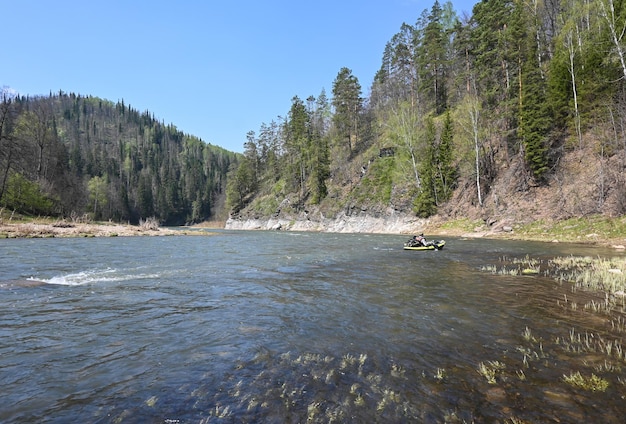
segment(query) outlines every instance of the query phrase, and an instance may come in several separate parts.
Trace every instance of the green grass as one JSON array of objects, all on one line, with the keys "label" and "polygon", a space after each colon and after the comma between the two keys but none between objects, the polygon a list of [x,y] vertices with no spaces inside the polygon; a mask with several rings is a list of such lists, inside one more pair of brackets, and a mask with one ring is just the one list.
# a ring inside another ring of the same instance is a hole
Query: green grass
[{"label": "green grass", "polygon": [[451,220],[446,222],[440,226],[440,229],[445,230],[455,230],[459,231],[468,232],[473,231],[476,227],[481,227],[485,223],[481,220],[472,220],[468,218],[460,218],[462,219]]},{"label": "green grass", "polygon": [[593,374],[589,377],[585,377],[579,372],[572,372],[569,376],[565,375],[563,377],[564,381],[570,385],[577,388],[594,392],[598,391],[603,392],[607,389],[609,385],[608,381]]},{"label": "green grass", "polygon": [[385,205],[389,204],[391,197],[393,182],[392,176],[394,168],[394,159],[391,157],[376,160],[370,164],[360,183],[353,191],[352,195],[356,202],[360,204],[381,204]]},{"label": "green grass", "polygon": [[500,372],[506,368],[505,364],[499,361],[495,360],[496,361],[491,361],[481,362],[477,370],[479,374],[485,378],[489,384],[496,384],[497,382],[496,378]]},{"label": "green grass", "polygon": [[567,257],[558,257],[551,260],[549,264],[553,274],[558,281],[565,281],[573,283],[580,288],[612,294],[618,293],[626,291],[626,258],[620,257],[606,258],[578,257],[571,256]]},{"label": "green grass", "polygon": [[548,240],[554,239],[567,242],[595,242],[607,239],[617,239],[624,238],[626,234],[626,217],[615,218],[611,218],[598,215],[568,219],[561,221],[552,221],[538,220],[531,223],[517,226],[514,228],[515,232],[514,237]]}]

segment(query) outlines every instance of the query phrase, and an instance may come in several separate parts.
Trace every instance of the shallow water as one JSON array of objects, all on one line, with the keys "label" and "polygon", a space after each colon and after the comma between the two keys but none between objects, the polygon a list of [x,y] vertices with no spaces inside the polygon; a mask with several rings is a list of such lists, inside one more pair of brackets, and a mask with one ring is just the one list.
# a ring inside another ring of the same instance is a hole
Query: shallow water
[{"label": "shallow water", "polygon": [[[558,304],[569,289],[549,278],[493,275],[480,269],[505,257],[547,258],[566,255],[609,255],[613,252],[561,244],[450,239],[443,251],[403,252],[404,236],[222,231],[210,236],[0,240],[0,422],[34,422],[161,422],[435,422],[622,422],[626,387],[622,381],[624,361],[595,351],[578,349],[562,342],[573,332],[622,343],[623,331],[612,331],[609,318]],[[610,384],[604,393],[577,389],[562,380],[573,371],[605,378]],[[481,363],[498,369],[491,384],[479,371]],[[42,279],[43,286],[22,287],[11,280]]]}]

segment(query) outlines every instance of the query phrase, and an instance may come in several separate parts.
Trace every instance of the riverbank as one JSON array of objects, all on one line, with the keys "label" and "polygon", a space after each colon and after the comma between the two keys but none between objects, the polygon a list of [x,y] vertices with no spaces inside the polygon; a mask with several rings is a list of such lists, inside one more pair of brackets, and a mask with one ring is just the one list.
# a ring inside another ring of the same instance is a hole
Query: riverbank
[{"label": "riverbank", "polygon": [[225,228],[239,230],[272,230],[326,232],[337,233],[361,233],[384,234],[411,234],[424,227],[429,221],[412,216],[392,212],[383,216],[365,216],[361,215],[353,216],[341,215],[334,218],[328,218],[321,216],[302,215],[295,218],[289,217],[252,218],[240,219],[231,218],[226,221]]},{"label": "riverbank", "polygon": [[508,220],[474,220],[468,219],[446,220],[439,218],[424,219],[413,216],[395,213],[391,213],[383,217],[361,216],[339,216],[333,219],[322,217],[302,216],[292,219],[278,217],[270,218],[229,219],[225,224],[225,229],[246,230],[307,231],[322,232],[396,234],[409,235],[423,233],[429,238],[458,237],[530,240],[556,243],[561,242],[603,246],[622,250],[626,249],[626,217],[616,218],[607,218],[598,216],[556,221],[536,220],[529,224]]},{"label": "riverbank", "polygon": [[0,223],[0,238],[43,238],[66,237],[112,237],[143,236],[161,236],[201,234],[201,232],[158,227],[153,226],[127,225],[112,223],[70,223],[62,221],[53,222],[41,221],[34,221],[32,222],[4,223]]},{"label": "riverbank", "polygon": [[595,217],[575,218],[555,222],[538,220],[528,224],[505,220],[490,222],[469,219],[445,220],[436,218],[424,219],[397,213],[391,213],[382,217],[360,216],[342,216],[332,219],[321,217],[314,219],[309,216],[299,217],[295,219],[279,218],[231,219],[225,222],[209,222],[179,229],[158,226],[155,222],[148,221],[139,225],[132,225],[107,222],[74,222],[62,220],[53,220],[45,218],[12,220],[0,220],[0,238],[94,237],[155,236],[186,235],[206,235],[208,231],[199,231],[213,228],[243,230],[305,231],[316,232],[390,234],[409,235],[423,233],[429,238],[461,237],[530,240],[555,243],[562,242],[610,247],[620,250],[626,250],[626,217],[615,218]]}]

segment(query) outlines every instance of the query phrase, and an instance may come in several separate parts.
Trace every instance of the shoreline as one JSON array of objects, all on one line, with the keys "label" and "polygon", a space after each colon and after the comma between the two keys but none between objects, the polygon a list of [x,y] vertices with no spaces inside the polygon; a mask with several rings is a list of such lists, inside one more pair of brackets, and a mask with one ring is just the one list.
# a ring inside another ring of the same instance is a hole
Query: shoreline
[{"label": "shoreline", "polygon": [[577,233],[554,234],[549,231],[539,232],[530,232],[516,229],[508,222],[503,222],[492,226],[480,225],[470,229],[466,226],[455,226],[454,223],[413,217],[396,214],[391,216],[377,217],[354,216],[350,217],[344,216],[333,219],[324,218],[320,219],[290,219],[284,218],[230,219],[225,223],[224,228],[234,230],[287,231],[381,234],[394,234],[406,236],[423,233],[429,238],[453,237],[535,241],[547,243],[567,243],[580,244],[588,246],[613,248],[618,251],[626,249],[626,234],[622,237],[613,237],[588,231],[583,234]]},{"label": "shoreline", "polygon": [[58,222],[54,223],[48,222],[30,222],[26,223],[0,223],[0,239],[13,238],[55,238],[110,237],[151,236],[194,235],[199,235],[204,233],[197,231],[193,231],[177,230],[169,228],[119,224],[115,223],[74,223]]},{"label": "shoreline", "polygon": [[593,233],[558,237],[549,233],[541,234],[523,234],[512,229],[504,230],[498,227],[493,229],[479,228],[472,229],[449,227],[442,224],[414,218],[406,220],[399,216],[382,218],[353,217],[353,219],[329,220],[325,222],[316,222],[308,220],[261,219],[236,220],[230,218],[227,222],[211,223],[203,223],[178,229],[148,225],[136,225],[113,223],[71,223],[64,221],[42,221],[7,223],[0,222],[0,239],[15,238],[55,238],[156,236],[191,235],[208,235],[209,231],[198,231],[214,229],[322,232],[347,233],[395,234],[406,236],[422,232],[429,238],[456,237],[536,241],[548,243],[570,243],[612,248],[619,251],[626,250],[626,238],[612,238]]}]

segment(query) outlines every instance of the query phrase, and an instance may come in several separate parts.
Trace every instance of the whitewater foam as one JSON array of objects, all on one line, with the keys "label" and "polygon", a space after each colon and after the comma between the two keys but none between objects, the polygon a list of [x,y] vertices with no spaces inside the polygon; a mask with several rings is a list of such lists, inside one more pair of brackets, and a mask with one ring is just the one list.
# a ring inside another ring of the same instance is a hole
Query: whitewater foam
[{"label": "whitewater foam", "polygon": [[89,270],[52,277],[51,279],[39,279],[49,284],[76,286],[88,284],[107,282],[114,282],[125,281],[135,279],[155,278],[159,276],[158,274],[137,274],[125,272],[119,272],[115,269],[109,268],[105,269],[101,269]]}]

